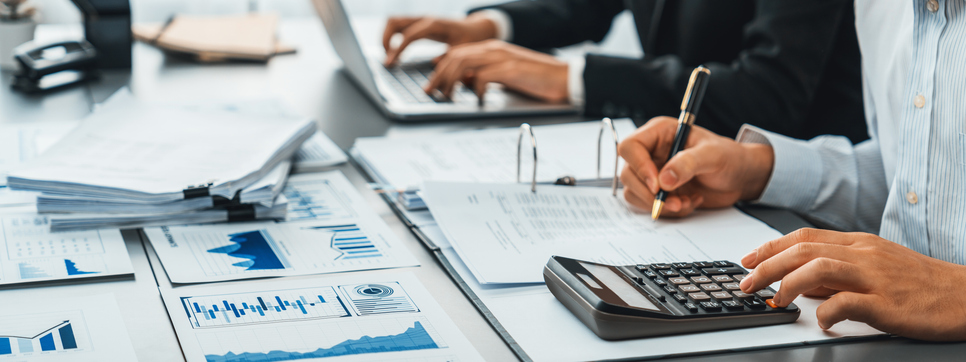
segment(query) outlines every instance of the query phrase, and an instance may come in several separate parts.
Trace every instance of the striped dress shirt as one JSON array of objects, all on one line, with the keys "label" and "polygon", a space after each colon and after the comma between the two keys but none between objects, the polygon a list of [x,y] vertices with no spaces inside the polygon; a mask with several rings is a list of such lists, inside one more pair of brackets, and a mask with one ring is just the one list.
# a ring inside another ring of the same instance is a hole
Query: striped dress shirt
[{"label": "striped dress shirt", "polygon": [[796,140],[748,126],[744,127],[738,137],[739,142],[769,143],[775,151],[775,164],[771,178],[758,203],[793,209],[823,225],[839,230],[872,232],[926,255],[958,264],[966,264],[966,5],[963,0],[856,0],[856,24],[862,56],[864,101],[870,140],[853,146],[842,136],[822,136],[808,141]]}]

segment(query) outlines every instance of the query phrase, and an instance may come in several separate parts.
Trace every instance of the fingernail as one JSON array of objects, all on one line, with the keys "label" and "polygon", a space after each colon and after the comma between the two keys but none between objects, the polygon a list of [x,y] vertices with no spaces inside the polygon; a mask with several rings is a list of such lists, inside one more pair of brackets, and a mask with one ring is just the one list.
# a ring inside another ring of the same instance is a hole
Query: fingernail
[{"label": "fingernail", "polygon": [[650,192],[652,193],[656,193],[658,191],[655,191],[655,181],[651,178],[645,178],[645,185]]},{"label": "fingernail", "polygon": [[752,278],[753,280],[753,276],[750,272],[740,283],[739,286],[741,290],[747,293],[747,292],[751,291],[750,289],[753,283]]},{"label": "fingernail", "polygon": [[772,297],[773,303],[776,305],[781,306],[780,297],[780,293],[776,293],[775,296]]},{"label": "fingernail", "polygon": [[661,178],[662,176],[662,184],[669,185],[675,185],[678,181],[678,175],[672,170],[668,170],[664,172],[663,172]]},{"label": "fingernail", "polygon": [[757,249],[754,249],[754,250],[742,258],[741,261],[742,264],[747,267],[756,261],[758,254],[758,253]]}]

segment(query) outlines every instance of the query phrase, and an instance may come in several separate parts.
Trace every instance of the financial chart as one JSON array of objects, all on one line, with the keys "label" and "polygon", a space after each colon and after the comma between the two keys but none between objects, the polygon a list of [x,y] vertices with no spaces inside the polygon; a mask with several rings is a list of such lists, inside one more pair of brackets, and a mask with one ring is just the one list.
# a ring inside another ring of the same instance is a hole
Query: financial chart
[{"label": "financial chart", "polygon": [[56,233],[49,232],[49,220],[45,215],[5,215],[0,218],[0,233],[2,244],[0,250],[0,284],[108,275],[124,274],[133,272],[124,242],[118,230],[102,230]]},{"label": "financial chart", "polygon": [[[87,349],[87,333],[82,311],[58,312],[58,316],[45,315],[41,314],[10,317],[0,317],[0,361],[8,359],[16,360],[41,355],[78,353]],[[4,331],[4,326],[16,326],[16,334]]]},{"label": "financial chart", "polygon": [[312,220],[331,220],[353,218],[357,216],[352,207],[348,196],[344,194],[329,180],[321,180],[297,179],[293,178],[288,181],[283,191],[283,195],[288,199],[289,204],[287,217],[287,221]]}]

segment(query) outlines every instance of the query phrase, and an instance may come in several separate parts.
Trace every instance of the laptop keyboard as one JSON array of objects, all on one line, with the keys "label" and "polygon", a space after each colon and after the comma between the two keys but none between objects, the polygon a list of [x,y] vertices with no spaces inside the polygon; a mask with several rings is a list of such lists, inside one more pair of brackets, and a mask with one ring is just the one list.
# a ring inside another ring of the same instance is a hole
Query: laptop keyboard
[{"label": "laptop keyboard", "polygon": [[409,65],[397,66],[390,68],[382,68],[385,72],[386,79],[393,88],[406,102],[413,103],[447,103],[469,101],[475,102],[477,98],[475,94],[461,84],[457,84],[454,88],[453,95],[453,99],[449,99],[438,92],[432,96],[425,93],[424,88],[429,83],[429,79],[434,71],[432,63],[421,63],[417,65]]}]

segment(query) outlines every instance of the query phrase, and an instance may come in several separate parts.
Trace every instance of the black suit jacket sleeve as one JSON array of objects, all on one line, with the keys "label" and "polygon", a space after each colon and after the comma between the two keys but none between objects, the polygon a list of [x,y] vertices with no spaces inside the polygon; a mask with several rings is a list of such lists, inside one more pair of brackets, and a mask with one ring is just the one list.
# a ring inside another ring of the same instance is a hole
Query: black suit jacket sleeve
[{"label": "black suit jacket sleeve", "polygon": [[597,42],[601,41],[610,29],[614,17],[626,8],[622,0],[542,0],[538,1],[517,1],[489,7],[505,12],[511,19],[513,31],[512,43],[533,49],[562,47],[589,40]]},{"label": "black suit jacket sleeve", "polygon": [[[759,0],[755,17],[745,29],[743,39],[744,45],[737,58],[729,63],[710,62],[705,64],[713,73],[697,123],[719,134],[734,137],[742,124],[748,123],[791,136],[805,136],[807,121],[815,111],[810,109],[817,95],[827,63],[835,61],[830,56],[834,49],[845,45],[836,43],[844,26],[854,26],[850,1],[830,0],[789,1]],[[685,90],[690,73],[697,64],[685,64],[678,55],[646,56],[644,60],[588,55],[584,74],[585,90],[585,112],[592,115],[651,117],[659,115],[678,116],[681,97]],[[842,102],[862,102],[857,99],[849,99]],[[859,114],[855,122],[862,122]]]}]

